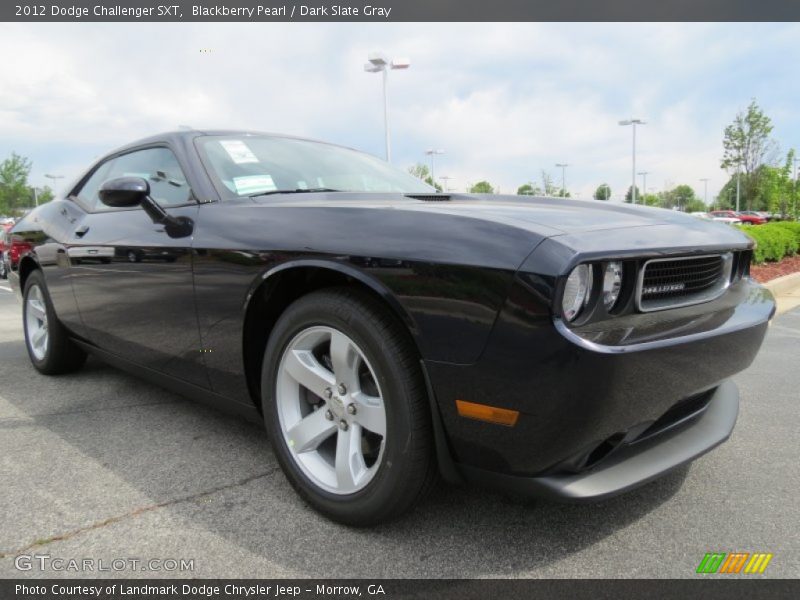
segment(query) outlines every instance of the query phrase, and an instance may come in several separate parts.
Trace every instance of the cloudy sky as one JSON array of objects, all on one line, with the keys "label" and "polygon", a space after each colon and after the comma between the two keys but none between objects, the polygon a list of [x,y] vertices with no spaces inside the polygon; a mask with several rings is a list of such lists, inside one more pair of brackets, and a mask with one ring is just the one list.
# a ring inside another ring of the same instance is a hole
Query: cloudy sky
[{"label": "cloudy sky", "polygon": [[377,155],[383,155],[383,122],[380,77],[362,71],[367,54],[378,49],[390,56],[411,58],[412,68],[389,75],[394,163],[403,168],[425,159],[425,148],[442,148],[447,153],[437,159],[436,175],[448,175],[455,190],[485,178],[507,193],[529,180],[539,181],[544,168],[559,182],[558,162],[568,162],[567,185],[574,195],[586,197],[605,180],[618,198],[630,183],[631,130],[616,123],[633,115],[649,122],[638,130],[637,170],[649,171],[647,187],[659,190],[687,182],[702,195],[701,177],[709,177],[709,200],[727,179],[719,164],[723,128],[754,96],[775,123],[775,137],[783,151],[800,145],[800,24],[204,24],[1,24],[0,38],[0,159],[15,151],[33,159],[32,183],[44,186],[46,172],[74,176],[99,154],[139,137],[185,125],[197,128],[242,128],[303,135],[352,146]]}]

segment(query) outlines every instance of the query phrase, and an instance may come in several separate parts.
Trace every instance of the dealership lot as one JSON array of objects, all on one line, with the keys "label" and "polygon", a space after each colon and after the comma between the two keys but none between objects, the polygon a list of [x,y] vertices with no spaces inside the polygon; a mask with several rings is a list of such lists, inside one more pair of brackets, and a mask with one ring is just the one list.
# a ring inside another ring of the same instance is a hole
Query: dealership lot
[{"label": "dealership lot", "polygon": [[[19,576],[17,555],[98,561],[108,566],[113,559],[193,560],[192,571],[107,571],[110,576],[293,577],[691,577],[706,551],[769,552],[775,554],[764,576],[787,577],[800,573],[797,498],[800,482],[796,437],[800,388],[797,349],[800,342],[800,308],[776,318],[754,366],[736,377],[743,399],[738,425],[731,440],[693,465],[625,496],[591,506],[574,506],[518,499],[475,489],[440,488],[409,518],[370,530],[356,530],[333,524],[306,507],[286,482],[259,427],[208,409],[90,359],[82,372],[54,379],[38,375],[30,365],[23,344],[19,305],[4,283],[0,284],[0,510],[0,577]],[[38,569],[34,561],[25,576],[90,576],[98,574]]]}]

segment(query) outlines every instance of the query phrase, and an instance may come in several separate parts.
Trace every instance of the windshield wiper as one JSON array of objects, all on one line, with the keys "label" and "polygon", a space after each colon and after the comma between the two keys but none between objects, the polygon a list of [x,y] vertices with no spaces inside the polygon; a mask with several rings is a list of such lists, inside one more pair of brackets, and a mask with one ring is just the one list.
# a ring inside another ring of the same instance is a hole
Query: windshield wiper
[{"label": "windshield wiper", "polygon": [[250,195],[249,197],[253,198],[263,196],[279,194],[295,194],[304,193],[327,192],[340,192],[340,190],[329,188],[299,188],[292,190],[272,190]]}]

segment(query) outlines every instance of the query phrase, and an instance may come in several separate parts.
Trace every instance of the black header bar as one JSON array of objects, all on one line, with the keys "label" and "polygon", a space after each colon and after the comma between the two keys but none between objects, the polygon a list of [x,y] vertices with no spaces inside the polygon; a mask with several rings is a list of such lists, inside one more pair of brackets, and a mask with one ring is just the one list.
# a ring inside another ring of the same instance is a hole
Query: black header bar
[{"label": "black header bar", "polygon": [[800,21],[800,0],[486,0],[323,0],[303,3],[268,0],[219,0],[160,0],[161,3],[147,0],[59,0],[53,1],[3,0],[0,4],[0,21],[21,22],[271,22],[604,22],[737,22]]}]

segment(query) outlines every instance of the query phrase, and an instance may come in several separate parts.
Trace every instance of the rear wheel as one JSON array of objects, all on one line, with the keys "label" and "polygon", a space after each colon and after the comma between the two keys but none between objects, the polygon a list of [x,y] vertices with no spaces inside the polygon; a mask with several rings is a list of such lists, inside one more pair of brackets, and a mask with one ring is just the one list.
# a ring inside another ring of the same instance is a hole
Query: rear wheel
[{"label": "rear wheel", "polygon": [[300,495],[315,508],[335,520],[352,525],[368,525],[394,518],[411,508],[424,495],[436,477],[428,401],[413,347],[403,326],[369,295],[345,289],[318,291],[297,301],[282,314],[268,342],[262,374],[263,410],[270,439],[283,470]]},{"label": "rear wheel", "polygon": [[36,369],[45,374],[61,374],[79,369],[86,360],[86,353],[70,339],[65,329],[57,319],[41,271],[35,270],[28,277],[25,283],[23,298],[23,320],[26,345],[30,359]]}]

